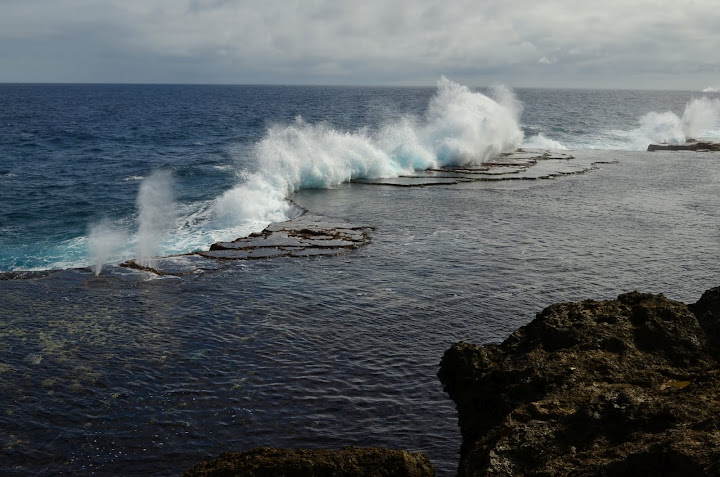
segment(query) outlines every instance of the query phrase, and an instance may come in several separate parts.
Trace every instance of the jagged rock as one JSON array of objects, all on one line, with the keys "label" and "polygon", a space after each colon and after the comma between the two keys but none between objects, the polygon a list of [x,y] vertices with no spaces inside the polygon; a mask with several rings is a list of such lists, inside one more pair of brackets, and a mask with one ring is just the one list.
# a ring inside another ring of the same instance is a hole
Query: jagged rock
[{"label": "jagged rock", "polygon": [[658,151],[662,150],[677,151],[698,151],[702,152],[715,151],[720,151],[720,143],[708,141],[695,141],[694,139],[690,139],[684,143],[671,144],[667,143],[653,144],[649,144],[647,151]]},{"label": "jagged rock", "polygon": [[339,450],[318,449],[314,450],[298,449],[280,449],[264,447],[241,453],[229,452],[222,454],[219,458],[203,462],[183,474],[183,477],[228,477],[232,476],[255,477],[367,477],[431,477],[435,475],[435,471],[428,457],[422,453],[412,453],[407,451],[376,448],[362,448],[350,447]]},{"label": "jagged rock", "polygon": [[504,343],[480,346],[459,342],[445,353],[438,375],[457,407],[463,441],[458,475],[463,476],[490,475],[537,476],[593,475],[616,476],[637,475],[672,476],[720,475],[720,370],[717,362],[720,324],[720,288],[707,291],[698,303],[688,306],[661,296],[632,292],[607,302],[588,301],[552,305],[539,314],[531,323],[517,330]]}]

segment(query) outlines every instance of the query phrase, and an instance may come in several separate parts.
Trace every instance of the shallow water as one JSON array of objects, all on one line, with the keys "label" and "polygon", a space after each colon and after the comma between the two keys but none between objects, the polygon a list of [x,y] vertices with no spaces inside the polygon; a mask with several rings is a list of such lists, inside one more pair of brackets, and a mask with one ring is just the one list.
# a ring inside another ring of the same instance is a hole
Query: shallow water
[{"label": "shallow water", "polygon": [[454,408],[435,376],[442,353],[458,340],[481,343],[501,340],[552,302],[586,299],[607,299],[630,290],[662,292],[673,299],[694,303],[705,289],[717,285],[720,200],[717,190],[720,162],[713,154],[574,151],[579,160],[613,161],[587,173],[544,180],[487,182],[417,188],[346,184],[327,190],[302,190],[291,199],[317,213],[375,226],[371,244],[339,257],[232,262],[217,271],[179,278],[162,278],[112,266],[96,277],[88,270],[66,270],[30,280],[0,280],[0,410],[0,472],[6,475],[95,474],[162,475],[176,473],[225,450],[244,450],[261,445],[292,447],[386,446],[427,452],[441,475],[453,475],[460,443]]}]

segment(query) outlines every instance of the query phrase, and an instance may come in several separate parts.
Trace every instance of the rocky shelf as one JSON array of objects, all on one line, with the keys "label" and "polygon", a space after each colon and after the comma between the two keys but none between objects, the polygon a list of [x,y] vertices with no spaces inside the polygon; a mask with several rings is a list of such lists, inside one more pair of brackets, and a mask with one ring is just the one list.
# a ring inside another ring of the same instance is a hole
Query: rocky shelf
[{"label": "rocky shelf", "polygon": [[461,183],[484,181],[515,180],[527,180],[546,179],[563,175],[586,172],[594,168],[596,164],[579,161],[575,162],[571,161],[576,158],[572,154],[536,149],[517,149],[516,151],[505,153],[490,158],[481,165],[475,166],[451,166],[420,171],[395,178],[377,179],[356,179],[351,182],[364,184],[403,187],[416,187],[454,185]]},{"label": "rocky shelf", "polygon": [[550,306],[500,344],[481,346],[460,342],[445,352],[438,375],[457,407],[462,438],[458,476],[499,475],[528,476],[620,476],[637,475],[682,476],[720,475],[720,288],[708,290],[696,304],[687,305],[656,295],[634,292],[618,296],[617,300],[558,304]]},{"label": "rocky shelf", "polygon": [[720,143],[708,141],[697,141],[693,139],[689,139],[687,142],[674,144],[672,143],[654,143],[649,145],[647,151],[690,151],[703,152],[720,151]]},{"label": "rocky shelf", "polygon": [[212,270],[222,267],[219,261],[234,260],[251,260],[284,257],[305,257],[339,255],[369,243],[370,239],[368,232],[374,228],[367,225],[358,225],[338,219],[333,219],[317,214],[305,211],[300,216],[285,222],[272,223],[261,232],[229,242],[219,242],[211,245],[209,251],[200,251],[187,254],[155,258],[144,264],[134,259],[124,262],[120,266],[148,271],[161,275],[183,276],[205,270]]}]

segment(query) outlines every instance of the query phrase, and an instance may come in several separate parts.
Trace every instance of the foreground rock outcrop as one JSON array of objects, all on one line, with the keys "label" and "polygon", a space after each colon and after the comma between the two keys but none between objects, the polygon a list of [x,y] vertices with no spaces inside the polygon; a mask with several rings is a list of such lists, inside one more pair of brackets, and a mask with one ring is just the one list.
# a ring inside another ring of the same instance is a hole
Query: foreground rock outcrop
[{"label": "foreground rock outcrop", "polygon": [[445,353],[438,375],[457,407],[462,436],[459,476],[494,475],[530,476],[589,475],[622,476],[628,475],[679,476],[720,475],[720,287],[707,291],[697,303],[689,306],[657,295],[634,292],[618,296],[617,300],[601,302],[593,301],[552,305],[539,314],[533,322],[517,330],[504,343],[480,346],[459,342]]},{"label": "foreground rock outcrop", "polygon": [[264,447],[251,450],[243,453],[227,452],[216,459],[203,462],[192,469],[184,473],[182,477],[215,477],[236,476],[259,477],[366,477],[431,477],[435,475],[434,468],[425,454],[405,451],[376,448],[362,448],[350,447],[337,450],[315,449],[280,449]]}]

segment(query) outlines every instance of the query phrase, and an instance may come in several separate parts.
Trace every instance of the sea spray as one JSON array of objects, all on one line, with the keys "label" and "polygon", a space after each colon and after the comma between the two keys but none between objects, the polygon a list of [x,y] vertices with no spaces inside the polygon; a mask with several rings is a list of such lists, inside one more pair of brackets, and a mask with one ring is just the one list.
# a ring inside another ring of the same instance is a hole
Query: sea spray
[{"label": "sea spray", "polygon": [[121,249],[127,241],[127,234],[111,225],[108,220],[104,220],[89,227],[87,244],[88,248],[88,256],[92,269],[96,276],[100,274],[104,265],[110,261]]},{"label": "sea spray", "polygon": [[683,114],[682,122],[684,131],[686,138],[697,138],[717,128],[720,124],[720,99],[710,99],[706,97],[703,97],[694,99],[688,103]]},{"label": "sea spray", "polygon": [[[232,240],[261,230],[270,223],[287,220],[299,214],[299,209],[286,200],[290,194],[304,188],[330,188],[355,179],[393,177],[419,170],[451,165],[480,164],[492,155],[512,150],[522,144],[523,134],[519,124],[522,106],[510,90],[502,86],[494,88],[488,96],[442,77],[424,115],[393,116],[385,122],[378,122],[376,128],[364,127],[353,130],[341,130],[323,122],[311,123],[298,116],[292,123],[271,125],[252,149],[253,170],[239,175],[240,183],[211,201],[175,206],[173,196],[172,177],[166,172],[157,172],[143,179],[137,196],[138,224],[137,234],[130,234],[117,258],[122,259],[136,258],[140,264],[148,267],[158,254],[173,254],[208,248],[214,242]],[[111,252],[94,253],[93,263],[106,263]],[[172,240],[162,240],[170,230],[173,234]]]},{"label": "sea spray", "polygon": [[174,225],[177,213],[174,201],[171,175],[164,171],[157,171],[147,178],[141,183],[136,202],[138,210],[137,255],[139,263],[144,266],[150,266],[159,249],[163,237]]},{"label": "sea spray", "polygon": [[359,178],[393,177],[416,170],[452,165],[480,164],[492,155],[513,150],[522,144],[523,136],[519,121],[523,106],[506,87],[498,87],[493,90],[492,98],[442,77],[424,117],[404,117],[372,131],[365,128],[353,131],[338,130],[324,123],[310,124],[299,117],[290,125],[276,125],[269,128],[266,135],[253,149],[257,170],[247,176],[246,181],[217,198],[214,209],[216,218],[224,226],[233,222],[288,220],[292,208],[285,200],[288,195],[303,188],[328,188]]},{"label": "sea spray", "polygon": [[692,98],[686,105],[682,117],[677,116],[674,112],[651,112],[644,115],[639,119],[640,126],[628,134],[633,143],[633,149],[643,150],[651,143],[682,143],[690,139],[695,139],[707,136],[714,139],[718,134],[717,130],[720,125],[720,99],[710,99],[706,97]]},{"label": "sea spray", "polygon": [[557,151],[560,150],[565,150],[568,148],[560,142],[556,140],[548,138],[541,133],[534,136],[529,138],[523,143],[523,147],[529,148],[540,149],[548,149]]},{"label": "sea spray", "polygon": [[522,143],[523,135],[519,125],[522,106],[509,89],[503,86],[498,86],[493,89],[494,100],[480,93],[473,92],[467,87],[453,82],[444,77],[438,82],[438,91],[431,101],[427,116],[428,120],[426,125],[420,132],[426,145],[437,158],[441,165],[479,165],[490,156],[515,149]]}]

